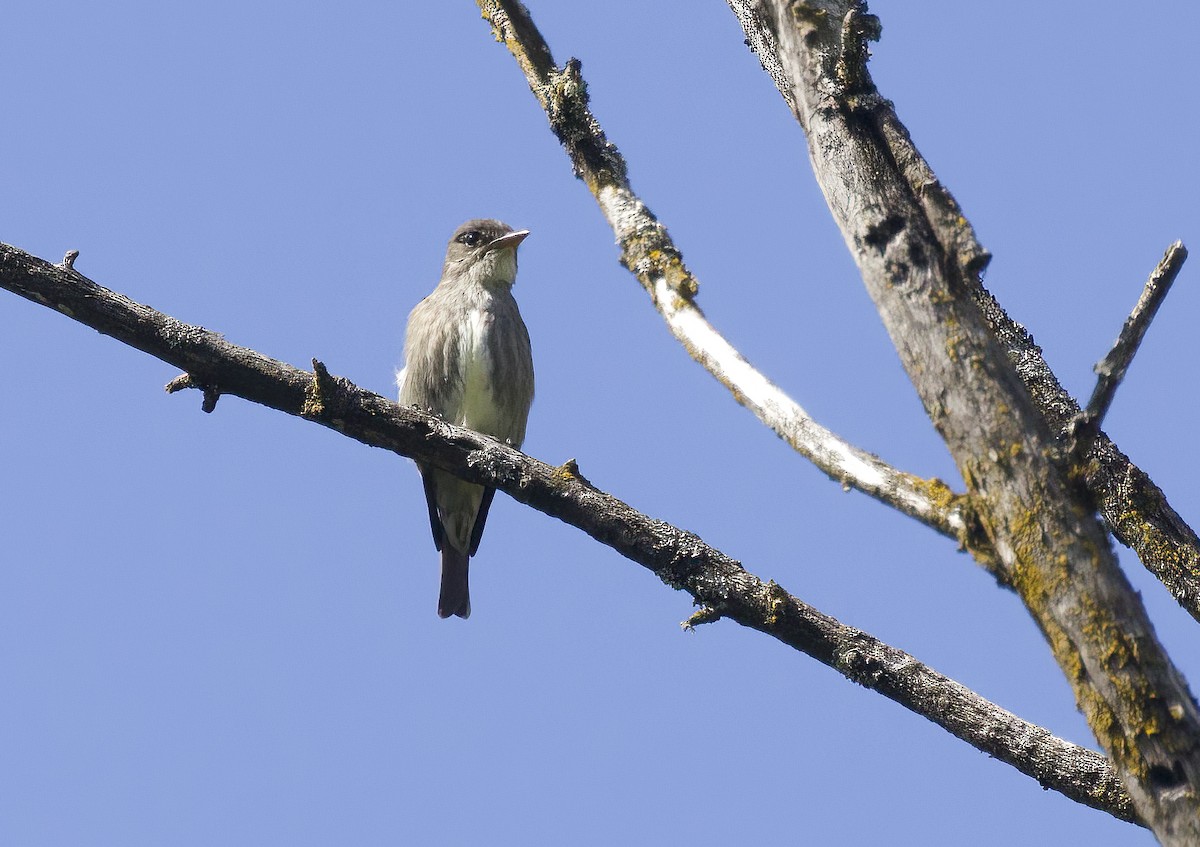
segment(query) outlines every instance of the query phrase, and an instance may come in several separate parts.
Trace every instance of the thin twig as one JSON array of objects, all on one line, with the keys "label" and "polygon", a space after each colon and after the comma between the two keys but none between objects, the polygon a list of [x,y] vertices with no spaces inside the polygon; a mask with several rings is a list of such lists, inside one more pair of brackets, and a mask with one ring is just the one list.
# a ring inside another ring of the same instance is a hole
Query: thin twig
[{"label": "thin twig", "polygon": [[1163,257],[1149,277],[1134,308],[1126,320],[1112,349],[1093,369],[1099,378],[1083,415],[1085,425],[1098,429],[1111,404],[1117,390],[1152,321],[1174,282],[1187,257],[1187,251],[1181,241],[1177,241],[1168,247]]},{"label": "thin twig", "polygon": [[59,266],[67,270],[73,269],[74,263],[80,254],[79,250],[72,249],[66,253],[63,260],[59,264]]},{"label": "thin twig", "polygon": [[97,285],[80,275],[6,245],[0,245],[0,285],[192,374],[190,385],[221,384],[223,392],[310,420],[370,446],[379,447],[449,471],[469,481],[501,489],[515,499],[578,528],[633,561],[653,571],[667,586],[688,591],[703,611],[700,622],[717,614],[769,635],[891,699],[1071,799],[1136,823],[1129,798],[1107,760],[1101,755],[1065,741],[1003,709],[896,648],[819,612],[772,583],[765,583],[695,535],[648,517],[582,479],[570,464],[555,468],[481,435],[392,402],[329,374],[319,363],[312,374],[230,343],[217,333],[186,324]]},{"label": "thin twig", "polygon": [[695,301],[699,286],[669,234],[629,184],[625,161],[591,112],[579,61],[571,59],[561,68],[555,65],[551,50],[522,4],[513,0],[477,0],[495,35],[512,53],[571,160],[575,172],[594,195],[621,248],[620,262],[636,276],[669,328],[688,353],[730,391],[732,395],[793,448],[844,487],[856,489],[956,540],[986,565],[996,559],[966,497],[955,493],[940,479],[926,479],[896,469],[873,454],[853,446],[815,421],[802,407],[759,371],[711,325]]}]

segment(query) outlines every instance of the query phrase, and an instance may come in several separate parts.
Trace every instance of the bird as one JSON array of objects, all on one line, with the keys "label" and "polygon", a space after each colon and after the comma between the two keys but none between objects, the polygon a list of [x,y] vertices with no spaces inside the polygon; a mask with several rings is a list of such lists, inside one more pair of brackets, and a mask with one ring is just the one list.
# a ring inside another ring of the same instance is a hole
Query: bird
[{"label": "bird", "polygon": [[[404,345],[404,368],[397,373],[400,405],[415,406],[454,425],[470,428],[517,448],[522,445],[534,394],[534,371],[529,333],[511,291],[517,274],[517,248],[529,234],[494,219],[472,219],[458,227],[448,243],[441,278],[434,290],[416,305],[409,316]],[[442,558],[438,616],[468,618],[471,611],[468,576],[470,559],[477,551],[495,489],[463,481],[450,473],[419,462],[434,543]]]}]

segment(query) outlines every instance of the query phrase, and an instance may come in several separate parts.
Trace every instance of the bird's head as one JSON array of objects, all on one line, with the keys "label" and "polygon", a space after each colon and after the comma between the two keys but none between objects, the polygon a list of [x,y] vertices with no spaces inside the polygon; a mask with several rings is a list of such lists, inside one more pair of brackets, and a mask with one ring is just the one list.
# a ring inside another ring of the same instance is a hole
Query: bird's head
[{"label": "bird's head", "polygon": [[455,232],[448,245],[443,272],[443,280],[460,279],[486,286],[511,286],[515,281],[517,269],[517,247],[529,234],[528,230],[515,231],[508,225],[493,219],[475,219],[462,224]]}]

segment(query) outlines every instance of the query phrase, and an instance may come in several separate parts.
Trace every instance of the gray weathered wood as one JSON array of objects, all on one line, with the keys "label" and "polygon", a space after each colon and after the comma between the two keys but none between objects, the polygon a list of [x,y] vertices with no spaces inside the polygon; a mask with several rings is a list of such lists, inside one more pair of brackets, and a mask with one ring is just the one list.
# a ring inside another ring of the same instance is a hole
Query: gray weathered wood
[{"label": "gray weathered wood", "polygon": [[1117,765],[1139,813],[1164,844],[1200,844],[1200,715],[1188,687],[1159,644],[1139,598],[1125,580],[1083,489],[1072,483],[1047,424],[978,307],[973,292],[987,257],[945,190],[932,179],[915,185],[911,175],[925,167],[890,105],[877,93],[866,69],[866,41],[879,35],[879,22],[856,3],[834,0],[730,0],[742,20],[764,31],[746,33],[756,50],[773,50],[784,81],[784,96],[805,131],[816,177],[917,392],[965,478],[1003,567],[1044,633],[1094,733]]}]

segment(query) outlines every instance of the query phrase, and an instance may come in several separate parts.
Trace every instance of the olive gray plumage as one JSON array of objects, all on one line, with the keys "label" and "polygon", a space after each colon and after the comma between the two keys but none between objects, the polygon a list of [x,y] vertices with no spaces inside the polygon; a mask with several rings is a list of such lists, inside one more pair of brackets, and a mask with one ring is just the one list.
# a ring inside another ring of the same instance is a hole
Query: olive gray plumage
[{"label": "olive gray plumage", "polygon": [[[511,292],[517,269],[516,250],[529,231],[517,231],[495,219],[476,219],[459,226],[449,243],[439,285],[410,313],[405,342],[405,367],[398,375],[400,404],[417,406],[453,424],[477,430],[518,448],[522,444],[534,391],[534,376],[529,336]],[[475,554],[495,490],[462,481],[447,472],[417,463],[422,476],[435,545],[441,553],[441,585],[438,613],[441,617],[470,615],[468,578],[469,558]]]}]

